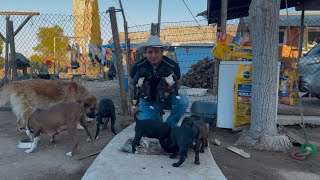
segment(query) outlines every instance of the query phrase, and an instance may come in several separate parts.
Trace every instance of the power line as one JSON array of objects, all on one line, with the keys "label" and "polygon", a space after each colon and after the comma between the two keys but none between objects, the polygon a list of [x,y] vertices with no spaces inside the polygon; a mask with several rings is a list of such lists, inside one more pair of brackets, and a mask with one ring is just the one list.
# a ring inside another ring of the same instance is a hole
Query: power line
[{"label": "power line", "polygon": [[201,26],[197,20],[196,19],[194,15],[193,14],[184,0],[182,0],[184,4],[188,10],[189,12],[197,23],[199,25],[197,26]]},{"label": "power line", "polygon": [[[131,18],[130,18],[126,12],[124,12],[124,13],[126,17],[127,18],[131,21],[134,26],[136,26],[136,25]],[[116,0],[113,0],[116,4],[120,7],[119,1],[118,3]]]}]

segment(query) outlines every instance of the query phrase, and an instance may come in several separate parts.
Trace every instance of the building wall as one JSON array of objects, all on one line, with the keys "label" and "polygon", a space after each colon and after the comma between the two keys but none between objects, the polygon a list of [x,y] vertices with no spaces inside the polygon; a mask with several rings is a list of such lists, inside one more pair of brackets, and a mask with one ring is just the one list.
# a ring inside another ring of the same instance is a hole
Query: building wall
[{"label": "building wall", "polygon": [[279,60],[282,61],[284,69],[293,69],[297,61],[298,57],[299,38],[299,34],[300,32],[299,27],[291,27],[290,29],[287,27],[280,27],[280,30],[286,30],[285,43],[283,46],[279,45]]},{"label": "building wall", "polygon": [[192,65],[197,63],[198,61],[208,57],[208,58],[213,59],[213,57],[211,53],[213,47],[211,46],[207,46],[209,47],[175,47],[175,53],[176,59],[180,65],[181,72],[182,74],[186,74],[189,69]]}]

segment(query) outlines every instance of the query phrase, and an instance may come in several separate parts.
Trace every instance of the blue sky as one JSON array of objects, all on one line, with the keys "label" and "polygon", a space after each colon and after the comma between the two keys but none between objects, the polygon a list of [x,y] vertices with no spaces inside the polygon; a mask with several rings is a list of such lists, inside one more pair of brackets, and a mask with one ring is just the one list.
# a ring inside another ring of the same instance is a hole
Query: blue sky
[{"label": "blue sky", "polygon": [[[25,11],[39,12],[42,14],[72,14],[72,0],[0,0],[1,8],[0,6],[0,11],[18,11],[27,12]],[[122,0],[123,7],[124,7],[127,18],[128,25],[131,26],[145,24],[149,24],[152,22],[158,22],[158,0]],[[193,20],[193,18],[184,4],[182,0],[162,0],[162,9],[161,22],[173,22],[180,21]],[[185,0],[192,13],[196,16],[196,14],[207,9],[207,0]],[[100,12],[106,11],[109,7],[114,6],[115,8],[119,8],[118,0],[98,0]],[[199,20],[203,19],[202,17],[195,17]]]}]

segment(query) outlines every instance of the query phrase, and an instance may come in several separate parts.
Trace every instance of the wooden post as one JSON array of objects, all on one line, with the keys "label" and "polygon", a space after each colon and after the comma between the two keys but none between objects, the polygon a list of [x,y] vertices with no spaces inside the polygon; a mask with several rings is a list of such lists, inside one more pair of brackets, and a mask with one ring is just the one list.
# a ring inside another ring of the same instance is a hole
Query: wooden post
[{"label": "wooden post", "polygon": [[[124,12],[124,11],[121,0],[119,0],[120,7],[124,22],[124,32],[125,36],[126,52],[126,58],[127,70],[127,74],[125,75],[129,76],[130,75],[131,67],[131,54],[130,41],[128,33],[128,27],[126,19]],[[131,95],[130,88],[128,88],[127,98],[128,102],[127,101],[128,107],[128,111],[130,114],[130,115],[132,114],[131,109]]]},{"label": "wooden post", "polygon": [[151,26],[151,35],[157,35],[158,33],[158,24],[154,23],[152,23]]},{"label": "wooden post", "polygon": [[[6,49],[5,54],[5,64],[4,68],[5,70],[4,81],[5,85],[9,81],[10,69],[14,70],[13,71],[13,80],[17,80],[18,79],[17,66],[15,58],[15,49],[14,38],[15,36],[31,18],[31,17],[35,15],[39,15],[39,13],[37,12],[0,12],[0,15],[5,15],[6,17],[6,39],[0,32],[0,37],[4,40]],[[13,28],[13,23],[10,19],[10,15],[28,15],[28,16],[24,21],[17,29],[15,32]],[[9,43],[10,45],[11,67],[9,67]]]},{"label": "wooden post", "polygon": [[12,80],[16,80],[18,79],[17,66],[16,60],[15,56],[16,58],[15,45],[14,40],[14,36],[13,21],[9,21],[9,28],[8,26],[9,32],[9,37],[7,37],[10,44],[10,59],[11,63],[10,61],[12,72],[12,76],[13,74]]},{"label": "wooden post", "polygon": [[[6,85],[9,81],[9,76],[10,72],[9,71],[9,43],[8,39],[9,35],[9,30],[10,29],[6,28],[6,34],[5,49],[6,47],[5,54],[5,71],[4,82]],[[10,16],[7,15],[6,18],[6,27],[9,27]]]},{"label": "wooden post", "polygon": [[[220,19],[217,26],[217,41],[221,32],[222,32],[226,33],[227,25],[227,17],[228,1],[226,0],[221,0],[221,12]],[[216,94],[218,93],[218,89],[219,71],[219,67],[221,59],[215,58],[214,71],[214,77],[213,81],[214,85],[213,89],[213,93]]]},{"label": "wooden post", "polygon": [[128,114],[127,98],[126,93],[124,87],[124,75],[122,58],[120,45],[119,34],[117,24],[115,8],[114,7],[110,7],[108,10],[108,11],[110,14],[110,19],[112,31],[113,39],[114,46],[115,50],[117,65],[119,82],[120,90],[120,96],[121,100],[122,112],[124,114]]},{"label": "wooden post", "polygon": [[226,29],[227,25],[227,16],[228,4],[228,0],[221,0],[221,32],[224,32],[225,34],[227,27]]}]

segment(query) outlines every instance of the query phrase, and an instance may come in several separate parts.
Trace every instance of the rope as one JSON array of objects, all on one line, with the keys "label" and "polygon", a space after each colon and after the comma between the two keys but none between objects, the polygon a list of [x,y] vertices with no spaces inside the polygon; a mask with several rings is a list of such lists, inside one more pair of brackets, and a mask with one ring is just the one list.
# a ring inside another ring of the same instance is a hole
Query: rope
[{"label": "rope", "polygon": [[[310,155],[312,150],[311,149],[308,145],[309,145],[309,142],[305,126],[304,116],[303,114],[301,97],[298,94],[298,105],[300,113],[301,120],[301,124],[299,125],[303,128],[305,143],[307,145],[304,150],[306,151],[302,153],[298,151],[292,151],[290,155],[293,158],[301,161],[306,159],[306,157]],[[289,34],[290,51],[290,55],[292,52],[292,47],[291,28],[289,24],[288,27],[287,25],[289,31],[288,36]],[[299,47],[300,49],[301,43],[301,39],[303,42],[303,35],[304,32],[302,28],[302,34],[301,32],[301,28],[300,30]],[[295,73],[294,77],[295,81],[295,86],[298,87],[299,87],[298,80],[298,73]],[[288,5],[287,0],[285,0],[286,7],[286,11],[287,19],[289,19]],[[300,28],[302,27],[304,28],[304,16],[303,19],[302,18],[301,23]],[[298,61],[299,61],[301,57],[301,52],[299,48],[298,59]],[[292,56],[292,62],[294,62],[294,58]],[[297,90],[299,94],[299,88],[297,88]],[[304,13],[304,10],[302,10],[302,13]]]}]

